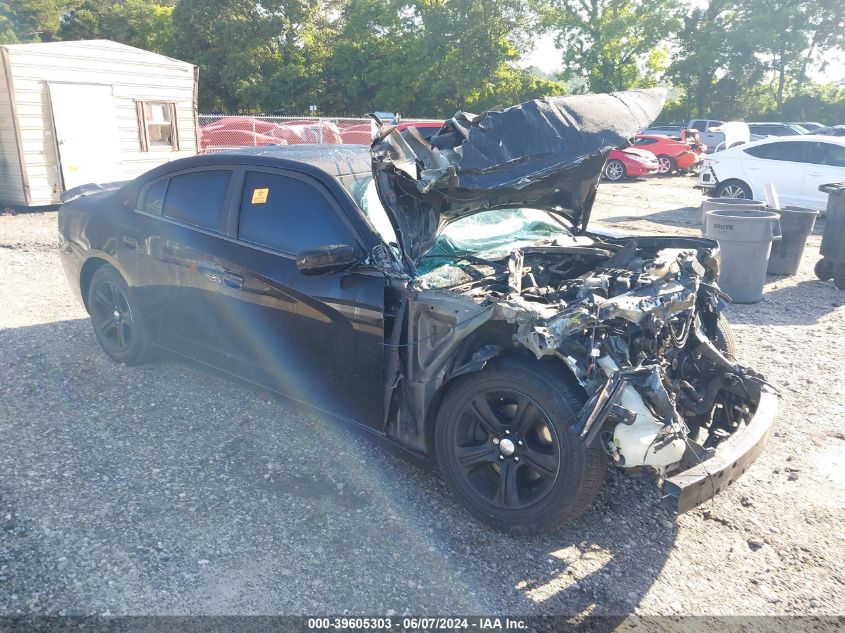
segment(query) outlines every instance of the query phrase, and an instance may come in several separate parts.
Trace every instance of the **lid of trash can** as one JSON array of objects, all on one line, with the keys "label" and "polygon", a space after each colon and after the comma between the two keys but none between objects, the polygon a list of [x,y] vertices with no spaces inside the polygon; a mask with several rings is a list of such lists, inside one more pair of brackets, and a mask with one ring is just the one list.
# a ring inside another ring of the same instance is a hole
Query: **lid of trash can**
[{"label": "lid of trash can", "polygon": [[845,182],[840,182],[838,183],[833,183],[823,184],[819,186],[819,191],[821,191],[829,194],[832,193],[841,193],[845,192]]}]

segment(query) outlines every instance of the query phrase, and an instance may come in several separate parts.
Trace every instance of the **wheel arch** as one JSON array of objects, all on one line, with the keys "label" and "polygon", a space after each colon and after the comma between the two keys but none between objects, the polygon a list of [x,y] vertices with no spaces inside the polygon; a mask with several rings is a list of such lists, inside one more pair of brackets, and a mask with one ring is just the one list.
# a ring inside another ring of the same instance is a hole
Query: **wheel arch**
[{"label": "wheel arch", "polygon": [[97,270],[107,265],[113,265],[106,259],[96,255],[90,257],[85,261],[80,270],[79,281],[80,292],[85,310],[90,313],[90,308],[88,302],[88,296],[91,282]]}]

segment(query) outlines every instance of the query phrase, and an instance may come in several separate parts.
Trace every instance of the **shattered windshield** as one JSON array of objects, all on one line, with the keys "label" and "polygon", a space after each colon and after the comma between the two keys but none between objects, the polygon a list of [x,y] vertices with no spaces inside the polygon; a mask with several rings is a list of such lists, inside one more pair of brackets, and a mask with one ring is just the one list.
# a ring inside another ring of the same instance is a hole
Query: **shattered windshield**
[{"label": "shattered windshield", "polygon": [[[490,258],[505,257],[515,248],[551,241],[556,238],[571,238],[571,233],[554,215],[542,210],[525,208],[483,211],[448,224],[438,235],[434,245],[424,258],[418,272],[424,274],[444,265],[456,265],[456,256],[483,254]],[[375,230],[386,244],[396,246],[396,235],[387,213],[381,204],[373,178],[367,174],[359,174],[342,182]]]}]

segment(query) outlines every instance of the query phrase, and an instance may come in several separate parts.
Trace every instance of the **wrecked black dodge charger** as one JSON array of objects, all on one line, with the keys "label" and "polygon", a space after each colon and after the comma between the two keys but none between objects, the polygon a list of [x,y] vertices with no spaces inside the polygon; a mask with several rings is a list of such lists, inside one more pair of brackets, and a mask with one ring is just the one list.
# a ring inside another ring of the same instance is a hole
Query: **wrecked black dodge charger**
[{"label": "wrecked black dodge charger", "polygon": [[587,227],[606,154],[653,121],[664,103],[661,90],[623,93],[548,98],[477,116],[460,112],[427,142],[414,130],[382,126],[372,146],[297,146],[237,151],[177,160],[126,183],[86,186],[67,192],[59,214],[61,259],[69,280],[90,314],[97,339],[113,360],[130,364],[145,361],[162,349],[213,367],[380,434],[411,452],[435,457],[446,482],[470,512],[496,527],[525,532],[547,530],[587,509],[601,486],[608,461],[623,469],[653,468],[663,479],[664,504],[680,513],[713,496],[743,473],[764,447],[774,422],[777,394],[758,373],[737,363],[731,330],[720,312],[727,297],[718,288],[719,245],[701,238],[601,236]]}]

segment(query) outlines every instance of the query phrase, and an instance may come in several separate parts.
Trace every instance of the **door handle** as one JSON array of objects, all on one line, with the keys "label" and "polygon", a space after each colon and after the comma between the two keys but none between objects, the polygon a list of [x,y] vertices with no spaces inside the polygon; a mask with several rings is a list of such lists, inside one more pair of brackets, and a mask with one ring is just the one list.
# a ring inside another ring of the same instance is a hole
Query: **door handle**
[{"label": "door handle", "polygon": [[807,175],[812,176],[819,177],[817,176],[821,176],[824,174],[821,172],[808,172]]},{"label": "door handle", "polygon": [[196,269],[200,272],[210,280],[218,282],[221,280],[221,276],[225,271],[220,267],[215,265],[203,264],[199,264]]},{"label": "door handle", "polygon": [[122,243],[131,249],[137,249],[139,242],[135,237],[124,235],[122,238]]},{"label": "door handle", "polygon": [[243,287],[244,279],[241,275],[227,271],[222,274],[222,279],[225,286],[235,289],[239,289]]}]

